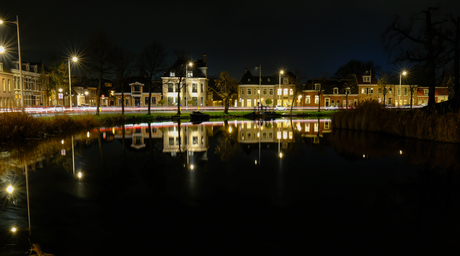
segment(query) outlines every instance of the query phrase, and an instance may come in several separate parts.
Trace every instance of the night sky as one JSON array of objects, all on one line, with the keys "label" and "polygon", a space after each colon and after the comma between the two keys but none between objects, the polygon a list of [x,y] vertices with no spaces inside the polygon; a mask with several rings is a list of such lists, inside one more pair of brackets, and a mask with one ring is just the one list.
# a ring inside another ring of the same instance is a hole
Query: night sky
[{"label": "night sky", "polygon": [[[460,1],[412,0],[407,1],[385,0],[347,1],[335,0],[313,1],[242,1],[238,0],[228,1],[152,1],[148,3],[139,0],[123,1],[96,1],[92,0],[68,1],[30,1],[16,0],[0,4],[0,15],[4,20],[15,21],[15,15],[19,15],[22,55],[23,61],[34,61],[47,60],[50,51],[55,51],[65,56],[70,52],[79,51],[90,34],[98,27],[106,31],[113,43],[137,53],[140,49],[154,40],[162,42],[166,46],[172,62],[174,50],[185,50],[197,59],[201,59],[203,53],[207,54],[209,74],[216,75],[225,70],[238,79],[242,78],[245,68],[258,75],[254,67],[262,65],[262,75],[272,75],[280,69],[299,70],[310,78],[335,73],[338,67],[352,59],[371,60],[382,66],[383,70],[395,70],[399,68],[389,64],[388,53],[383,51],[381,35],[384,30],[391,22],[396,13],[407,19],[413,13],[418,13],[430,6],[437,6],[460,14]],[[12,24],[0,26],[0,36],[1,44],[16,48],[16,26]]]}]

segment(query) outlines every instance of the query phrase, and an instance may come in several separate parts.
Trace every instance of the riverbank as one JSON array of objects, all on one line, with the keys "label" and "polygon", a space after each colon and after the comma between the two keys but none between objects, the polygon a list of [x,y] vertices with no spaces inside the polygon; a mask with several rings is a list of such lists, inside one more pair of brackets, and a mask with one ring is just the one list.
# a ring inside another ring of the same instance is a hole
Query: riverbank
[{"label": "riverbank", "polygon": [[414,109],[405,111],[396,109],[388,109],[382,108],[380,104],[376,102],[367,102],[352,110],[348,110],[338,111],[333,114],[331,123],[333,128],[367,131],[381,132],[403,137],[422,139],[441,142],[460,143],[460,114],[458,111],[448,112],[436,110],[432,111],[428,111],[424,109]]},{"label": "riverbank", "polygon": [[[0,114],[0,141],[12,141],[35,138],[40,138],[50,135],[67,134],[77,132],[82,130],[105,126],[110,126],[128,123],[155,122],[166,118],[177,117],[176,113],[153,113],[149,115],[141,113],[133,114],[101,114],[98,116],[89,113],[80,115],[73,115],[59,114],[52,116],[34,117],[30,114],[18,112],[6,112]],[[210,115],[210,119],[243,119],[245,114],[251,113],[248,111],[231,111],[227,114],[220,112],[202,112]],[[294,111],[291,113],[287,111],[283,113],[283,117],[311,117],[326,116],[332,114],[332,112],[324,112]],[[181,114],[180,119],[189,120],[191,115],[187,112]]]}]

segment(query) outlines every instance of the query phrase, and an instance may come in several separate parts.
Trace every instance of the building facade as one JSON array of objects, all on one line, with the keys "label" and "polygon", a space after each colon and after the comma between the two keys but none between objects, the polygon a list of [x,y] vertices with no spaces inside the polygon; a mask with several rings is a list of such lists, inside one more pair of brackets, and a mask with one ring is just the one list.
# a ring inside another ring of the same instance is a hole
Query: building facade
[{"label": "building facade", "polygon": [[[285,74],[278,74],[271,76],[253,76],[250,71],[246,69],[245,73],[240,81],[240,84],[238,88],[238,100],[234,102],[234,106],[247,107],[257,107],[260,101],[264,105],[274,106],[276,105],[290,107],[293,101],[294,95],[294,87],[291,80],[295,78],[292,73],[288,72]],[[267,104],[267,100],[271,100],[271,104]],[[296,105],[295,100],[293,105]]]},{"label": "building facade", "polygon": [[205,106],[208,98],[208,88],[207,67],[207,60],[206,55],[203,55],[203,59],[196,61],[189,61],[182,59],[178,59],[174,65],[166,71],[162,77],[162,93],[165,106],[177,106],[179,103],[182,107],[187,106]]},{"label": "building facade", "polygon": [[358,87],[353,79],[314,79],[307,81],[302,92],[301,97],[299,97],[300,102],[300,106],[326,108],[333,107],[342,108],[356,106],[359,98]]},{"label": "building facade", "polygon": [[14,87],[13,89],[14,78],[13,74],[4,70],[3,63],[0,63],[0,95],[0,108],[10,108],[10,109],[16,106],[15,104],[14,106]]},{"label": "building facade", "polygon": [[14,78],[14,92],[15,106],[20,106],[21,102],[21,87],[23,87],[24,103],[25,107],[29,107],[42,106],[44,105],[42,94],[41,76],[41,72],[39,72],[39,63],[22,62],[22,69],[23,85],[20,84],[20,78],[19,61],[13,61],[14,68],[11,69],[11,73],[13,74]]}]

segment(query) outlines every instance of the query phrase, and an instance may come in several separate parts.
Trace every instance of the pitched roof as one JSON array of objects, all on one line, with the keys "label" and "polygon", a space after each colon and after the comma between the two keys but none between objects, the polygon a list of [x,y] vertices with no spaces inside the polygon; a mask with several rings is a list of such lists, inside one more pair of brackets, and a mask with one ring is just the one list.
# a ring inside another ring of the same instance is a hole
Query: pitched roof
[{"label": "pitched roof", "polygon": [[[206,61],[202,60],[193,61],[193,66],[191,67],[186,67],[190,61],[184,59],[178,58],[176,62],[163,74],[163,77],[169,77],[186,76],[185,72],[185,68],[188,71],[192,71],[193,73],[193,77],[196,78],[206,78],[206,75],[199,69],[206,66],[207,65]],[[171,72],[175,72],[175,76],[171,76]]]},{"label": "pitched roof", "polygon": [[[257,76],[253,76],[250,71],[246,69],[244,74],[240,81],[240,84],[254,84],[258,85],[259,83],[259,79],[261,79],[261,84],[264,85],[275,85],[279,84],[279,76],[280,75],[276,74],[272,76],[260,76],[262,77]],[[285,76],[295,77],[293,73],[291,72],[286,72]]]},{"label": "pitched roof", "polygon": [[[356,80],[357,84],[377,84],[377,82],[376,78],[374,74],[364,73],[355,73],[354,76]],[[371,81],[369,82],[367,81],[366,83],[363,79],[363,76],[368,76],[371,75]]]},{"label": "pitched roof", "polygon": [[313,80],[308,80],[306,84],[304,86],[303,90],[315,90],[315,84],[319,83],[320,84],[321,84],[322,89],[324,92],[324,94],[333,94],[333,90],[334,88],[338,88],[340,94],[344,93],[344,89],[349,87],[351,91],[351,94],[358,94],[358,87],[356,86],[350,86],[350,85],[355,83],[354,79],[311,79]]}]

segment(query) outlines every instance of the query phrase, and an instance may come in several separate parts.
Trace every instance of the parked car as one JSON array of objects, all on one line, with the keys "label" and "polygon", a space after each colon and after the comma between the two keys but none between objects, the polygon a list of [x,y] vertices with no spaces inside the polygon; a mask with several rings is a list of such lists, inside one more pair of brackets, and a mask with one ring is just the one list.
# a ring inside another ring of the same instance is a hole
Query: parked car
[{"label": "parked car", "polygon": [[276,106],[275,106],[274,110],[277,111],[286,111],[287,109],[287,108],[283,106],[278,105]]}]

